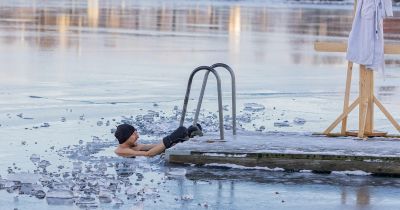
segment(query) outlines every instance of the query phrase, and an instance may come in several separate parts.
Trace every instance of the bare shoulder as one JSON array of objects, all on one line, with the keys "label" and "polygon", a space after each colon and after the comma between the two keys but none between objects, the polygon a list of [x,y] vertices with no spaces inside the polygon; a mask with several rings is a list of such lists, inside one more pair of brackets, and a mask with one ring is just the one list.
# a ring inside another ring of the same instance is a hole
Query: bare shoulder
[{"label": "bare shoulder", "polygon": [[116,155],[123,157],[126,157],[131,153],[135,151],[128,148],[123,148],[117,147],[114,151]]},{"label": "bare shoulder", "polygon": [[141,151],[136,150],[135,147],[125,148],[117,147],[114,151],[115,154],[119,156],[126,157],[138,156],[142,156],[145,155],[141,153]]},{"label": "bare shoulder", "polygon": [[114,151],[115,154],[121,156],[122,152],[122,149],[119,147],[117,147]]}]

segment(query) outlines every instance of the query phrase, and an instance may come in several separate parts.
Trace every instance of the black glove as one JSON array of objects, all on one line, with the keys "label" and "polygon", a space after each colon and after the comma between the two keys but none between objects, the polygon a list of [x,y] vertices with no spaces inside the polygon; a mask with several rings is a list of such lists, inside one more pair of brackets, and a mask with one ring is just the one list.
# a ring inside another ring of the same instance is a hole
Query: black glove
[{"label": "black glove", "polygon": [[202,128],[200,124],[197,123],[196,126],[194,125],[189,126],[188,131],[188,135],[191,139],[192,138],[195,136],[203,136]]},{"label": "black glove", "polygon": [[182,142],[188,139],[188,131],[186,127],[182,126],[181,126],[178,128],[173,132],[169,135],[163,138],[163,142],[164,146],[168,149],[169,148],[173,145],[179,142]]}]

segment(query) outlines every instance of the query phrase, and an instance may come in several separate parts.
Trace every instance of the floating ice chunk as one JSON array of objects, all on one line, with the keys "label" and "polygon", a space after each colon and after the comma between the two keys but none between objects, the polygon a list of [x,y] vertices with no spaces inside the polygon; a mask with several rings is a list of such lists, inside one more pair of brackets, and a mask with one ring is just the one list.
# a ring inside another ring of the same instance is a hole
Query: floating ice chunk
[{"label": "floating ice chunk", "polygon": [[256,131],[260,131],[261,132],[265,130],[267,128],[265,126],[261,126],[257,129],[256,130]]},{"label": "floating ice chunk", "polygon": [[296,117],[297,118],[294,118],[293,122],[298,125],[302,125],[306,123],[306,120],[305,119]]},{"label": "floating ice chunk", "polygon": [[260,111],[265,110],[265,106],[261,104],[253,103],[245,103],[244,106],[244,110],[247,111]]},{"label": "floating ice chunk", "polygon": [[343,175],[347,175],[362,176],[366,176],[371,175],[371,173],[359,170],[354,170],[356,171],[332,171],[332,174]]},{"label": "floating ice chunk", "polygon": [[224,105],[223,108],[224,111],[229,111],[229,107],[228,109],[229,105]]},{"label": "floating ice chunk", "polygon": [[110,131],[112,134],[116,132],[116,130],[117,129],[113,128],[111,129],[110,130]]},{"label": "floating ice chunk", "polygon": [[42,175],[38,174],[28,173],[24,172],[19,173],[10,174],[7,176],[7,180],[12,181],[16,181],[22,183],[34,183],[38,182],[41,177],[42,179]]},{"label": "floating ice chunk", "polygon": [[142,121],[143,120],[143,116],[141,115],[136,115],[135,120],[138,121]]},{"label": "floating ice chunk", "polygon": [[154,199],[158,197],[160,197],[159,192],[157,188],[149,188],[147,187],[142,189],[142,193],[148,198]]},{"label": "floating ice chunk", "polygon": [[134,166],[132,164],[126,163],[118,163],[114,166],[116,167],[116,172],[118,176],[124,177],[128,177],[134,174],[135,170]]},{"label": "floating ice chunk", "polygon": [[114,198],[113,200],[115,207],[119,207],[123,205],[124,203],[121,199],[117,198]]},{"label": "floating ice chunk", "polygon": [[100,203],[111,203],[112,201],[113,194],[109,191],[103,190],[99,192],[99,196],[98,196]]},{"label": "floating ice chunk", "polygon": [[186,201],[193,200],[193,195],[189,194],[181,196],[181,200],[182,200]]},{"label": "floating ice chunk", "polygon": [[289,127],[290,125],[288,121],[285,121],[281,122],[274,122],[274,127]]},{"label": "floating ice chunk", "polygon": [[225,131],[226,130],[232,130],[233,126],[232,128],[232,125],[228,124],[224,124]]},{"label": "floating ice chunk", "polygon": [[82,171],[82,162],[73,162],[73,171],[78,172],[78,171]]},{"label": "floating ice chunk", "polygon": [[111,180],[107,188],[109,190],[113,192],[117,191],[118,187],[119,189],[118,182],[115,180]]},{"label": "floating ice chunk", "polygon": [[128,199],[132,199],[136,198],[136,196],[140,194],[138,190],[133,186],[128,187],[125,191],[125,195],[126,194]]},{"label": "floating ice chunk", "polygon": [[40,156],[37,154],[33,154],[30,156],[30,160],[34,163],[36,163],[40,161]]},{"label": "floating ice chunk", "polygon": [[38,168],[39,167],[44,169],[50,165],[51,165],[49,161],[45,160],[41,160],[38,164]]},{"label": "floating ice chunk", "polygon": [[185,176],[187,172],[186,169],[182,168],[170,168],[170,169],[167,173],[168,175],[173,176]]},{"label": "floating ice chunk", "polygon": [[24,194],[29,195],[33,194],[34,190],[33,185],[32,187],[32,183],[21,183],[19,191],[19,194]]},{"label": "floating ice chunk", "polygon": [[80,197],[75,201],[77,202],[75,202],[78,207],[83,208],[94,208],[98,207],[98,202],[95,197],[91,196],[82,196],[84,197]]},{"label": "floating ice chunk", "polygon": [[144,206],[144,205],[142,202],[138,204],[134,206],[133,206],[131,210],[141,210],[145,209]]},{"label": "floating ice chunk", "polygon": [[42,190],[37,190],[36,192],[35,190],[34,196],[39,199],[43,199],[46,195],[46,193]]},{"label": "floating ice chunk", "polygon": [[216,167],[222,167],[238,169],[254,170],[258,170],[275,171],[285,171],[283,170],[285,169],[276,167],[274,168],[264,167],[258,166],[250,167],[234,164],[229,164],[211,163],[209,164],[205,164],[205,166]]},{"label": "floating ice chunk", "polygon": [[107,171],[107,164],[103,162],[102,162],[98,165],[97,166],[98,171],[103,172]]},{"label": "floating ice chunk", "polygon": [[153,122],[154,120],[154,115],[150,114],[145,114],[147,115],[143,115],[143,120],[147,122]]},{"label": "floating ice chunk", "polygon": [[250,123],[252,121],[251,116],[252,115],[248,113],[244,113],[244,114],[237,117],[237,120],[244,123]]},{"label": "floating ice chunk", "polygon": [[41,127],[50,127],[50,124],[45,122],[45,123],[42,124]]},{"label": "floating ice chunk", "polygon": [[33,195],[38,198],[41,199],[45,197],[45,194],[43,190],[43,187],[40,185],[29,183],[21,183],[19,187],[19,194]]},{"label": "floating ice chunk", "polygon": [[242,157],[247,157],[247,154],[232,154],[216,153],[211,152],[209,153],[203,153],[202,155],[206,156],[219,157],[239,157],[244,158]]},{"label": "floating ice chunk", "polygon": [[99,184],[98,180],[95,178],[91,178],[87,180],[87,185],[92,188],[97,187]]},{"label": "floating ice chunk", "polygon": [[1,180],[0,181],[0,190],[3,189],[11,188],[11,187],[15,186],[15,183],[12,181],[3,179]]},{"label": "floating ice chunk", "polygon": [[69,205],[73,204],[74,201],[73,198],[74,197],[72,191],[68,190],[64,190],[56,189],[58,190],[54,190],[48,191],[46,199],[48,204],[51,205]]},{"label": "floating ice chunk", "polygon": [[133,186],[128,187],[125,191],[125,194],[130,195],[137,194],[138,190]]},{"label": "floating ice chunk", "polygon": [[54,189],[65,190],[66,190],[70,189],[71,185],[70,187],[69,183],[65,182],[61,182],[59,183],[53,183],[53,185]]}]

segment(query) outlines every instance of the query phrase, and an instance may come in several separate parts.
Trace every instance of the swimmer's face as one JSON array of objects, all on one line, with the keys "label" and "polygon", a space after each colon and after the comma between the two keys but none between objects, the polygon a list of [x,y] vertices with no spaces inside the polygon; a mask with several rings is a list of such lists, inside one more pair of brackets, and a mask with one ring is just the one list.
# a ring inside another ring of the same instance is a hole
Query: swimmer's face
[{"label": "swimmer's face", "polygon": [[136,145],[137,140],[139,139],[139,135],[137,131],[135,131],[128,139],[126,142],[130,145]]}]

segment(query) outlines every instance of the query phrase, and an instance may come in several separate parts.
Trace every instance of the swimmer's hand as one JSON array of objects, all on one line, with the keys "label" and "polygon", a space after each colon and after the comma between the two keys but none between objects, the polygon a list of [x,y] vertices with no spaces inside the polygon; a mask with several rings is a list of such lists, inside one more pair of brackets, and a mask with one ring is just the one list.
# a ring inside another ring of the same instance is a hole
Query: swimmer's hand
[{"label": "swimmer's hand", "polygon": [[169,135],[163,138],[163,143],[166,148],[169,148],[173,146],[174,144],[185,141],[188,139],[188,131],[186,127],[182,126],[181,126],[178,128],[173,132]]}]

